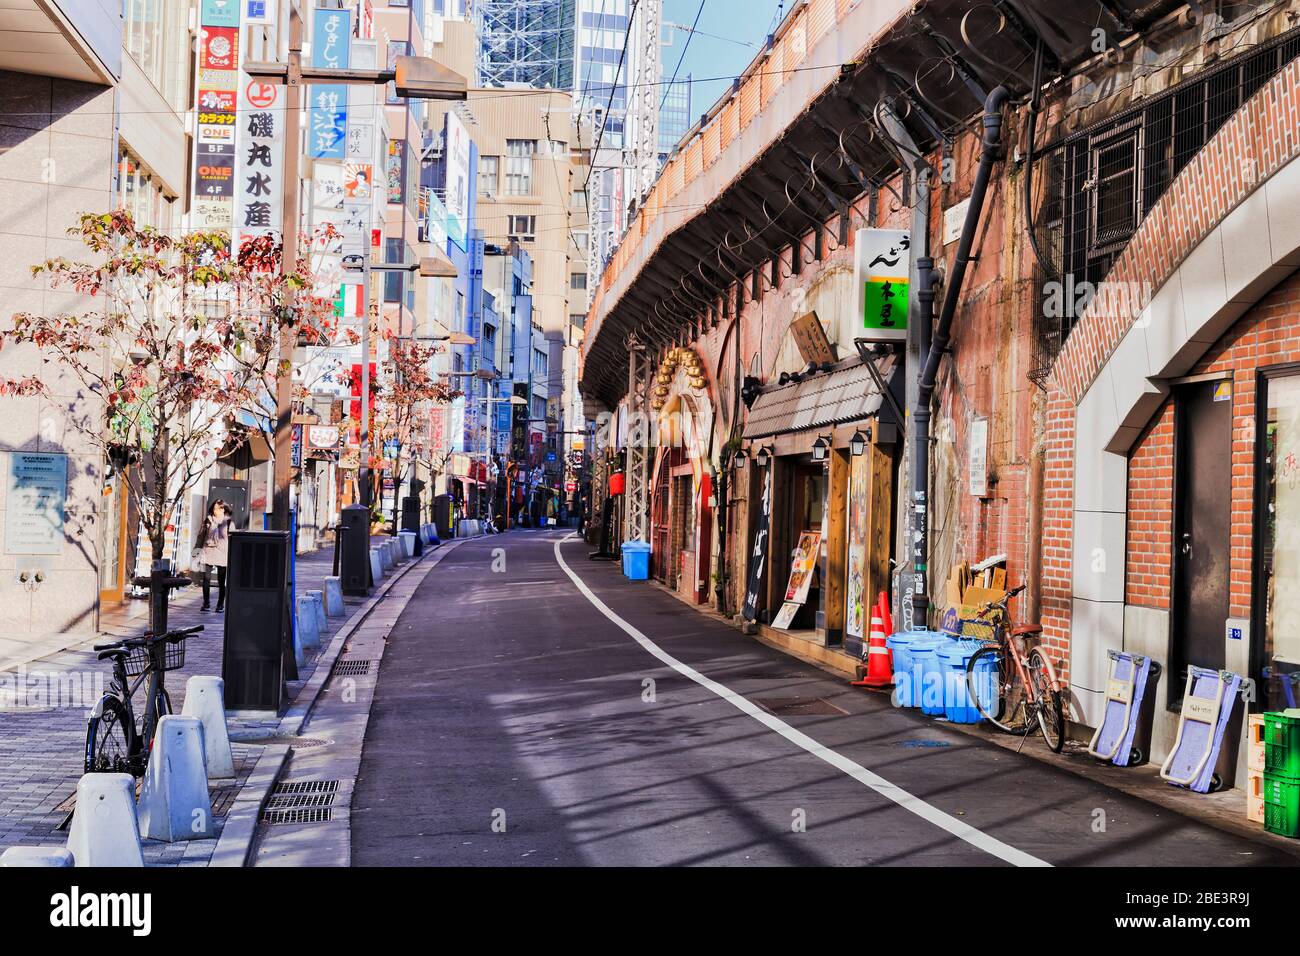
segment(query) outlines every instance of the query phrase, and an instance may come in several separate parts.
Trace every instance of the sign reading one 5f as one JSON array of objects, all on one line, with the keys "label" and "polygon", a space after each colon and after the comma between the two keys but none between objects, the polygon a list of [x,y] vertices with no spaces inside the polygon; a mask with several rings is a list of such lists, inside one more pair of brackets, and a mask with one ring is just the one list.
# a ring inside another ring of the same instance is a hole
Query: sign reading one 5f
[{"label": "sign reading one 5f", "polygon": [[870,341],[896,342],[906,340],[909,305],[910,241],[908,232],[903,230],[864,229],[856,231],[855,268],[856,313],[861,319],[862,337]]}]

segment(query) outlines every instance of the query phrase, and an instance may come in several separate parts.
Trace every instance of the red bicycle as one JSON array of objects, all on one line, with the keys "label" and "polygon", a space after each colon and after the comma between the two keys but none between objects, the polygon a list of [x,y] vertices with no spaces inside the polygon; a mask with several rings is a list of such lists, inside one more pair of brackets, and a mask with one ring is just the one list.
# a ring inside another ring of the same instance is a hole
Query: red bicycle
[{"label": "red bicycle", "polygon": [[1059,753],[1063,750],[1065,732],[1061,687],[1050,657],[1036,642],[1042,630],[1039,623],[1012,625],[1008,605],[1010,600],[1025,589],[1024,584],[1007,592],[1002,601],[985,604],[978,617],[993,629],[993,639],[970,658],[966,674],[968,693],[980,714],[1004,732],[1027,736],[1036,726],[1040,731],[1052,752]]}]

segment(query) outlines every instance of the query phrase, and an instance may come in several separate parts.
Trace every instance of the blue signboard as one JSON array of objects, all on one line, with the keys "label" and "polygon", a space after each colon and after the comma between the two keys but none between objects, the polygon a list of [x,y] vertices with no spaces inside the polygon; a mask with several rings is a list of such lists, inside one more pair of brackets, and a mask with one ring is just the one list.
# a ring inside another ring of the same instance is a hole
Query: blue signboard
[{"label": "blue signboard", "polygon": [[512,420],[512,407],[510,403],[503,401],[496,405],[496,419],[494,426],[498,433],[504,433],[510,431]]},{"label": "blue signboard", "polygon": [[[312,84],[309,95],[309,155],[314,158],[344,159],[346,155],[347,87],[343,84]],[[311,66],[320,68],[347,69],[350,64],[351,10],[317,9],[313,12]]]},{"label": "blue signboard", "polygon": [[201,22],[204,26],[225,27],[239,27],[240,8],[238,0],[202,0],[201,9]]},{"label": "blue signboard", "polygon": [[311,65],[315,67],[335,69],[347,69],[350,63],[351,10],[324,9],[318,8],[313,12]]},{"label": "blue signboard", "polygon": [[313,158],[344,159],[346,151],[346,86],[342,84],[318,84],[310,87],[309,136],[309,153]]}]

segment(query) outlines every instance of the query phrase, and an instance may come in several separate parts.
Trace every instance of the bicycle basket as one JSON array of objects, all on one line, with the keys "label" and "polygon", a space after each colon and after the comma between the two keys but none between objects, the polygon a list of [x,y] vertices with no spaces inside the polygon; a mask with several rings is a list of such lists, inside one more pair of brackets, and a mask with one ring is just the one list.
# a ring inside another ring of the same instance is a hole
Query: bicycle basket
[{"label": "bicycle basket", "polygon": [[[150,665],[151,649],[146,646],[136,646],[129,649],[124,662],[127,676],[134,677],[143,675]],[[168,671],[175,670],[183,667],[185,662],[185,651],[186,641],[182,640],[174,644],[170,643],[164,644],[163,655],[163,670]]]},{"label": "bicycle basket", "polygon": [[996,625],[984,619],[961,619],[961,637],[991,643],[997,641]]}]

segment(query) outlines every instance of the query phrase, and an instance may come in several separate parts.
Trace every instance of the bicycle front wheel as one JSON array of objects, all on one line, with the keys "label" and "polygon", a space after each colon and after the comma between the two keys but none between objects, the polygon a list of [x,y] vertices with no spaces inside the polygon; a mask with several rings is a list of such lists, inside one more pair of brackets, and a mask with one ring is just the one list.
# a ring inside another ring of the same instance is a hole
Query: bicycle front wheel
[{"label": "bicycle front wheel", "polygon": [[128,718],[125,708],[118,699],[111,697],[105,699],[101,715],[90,719],[88,724],[84,764],[84,773],[106,773],[131,772],[130,747],[130,732]]},{"label": "bicycle front wheel", "polygon": [[1060,753],[1064,747],[1065,727],[1061,694],[1053,688],[1053,670],[1046,656],[1040,648],[1035,647],[1030,653],[1027,666],[1034,689],[1036,717],[1046,743],[1053,752]]},{"label": "bicycle front wheel", "polygon": [[969,698],[973,701],[979,713],[992,724],[1007,733],[1020,733],[1024,726],[1024,689],[1014,664],[1006,650],[999,645],[991,645],[977,650],[968,662],[966,679]]}]

